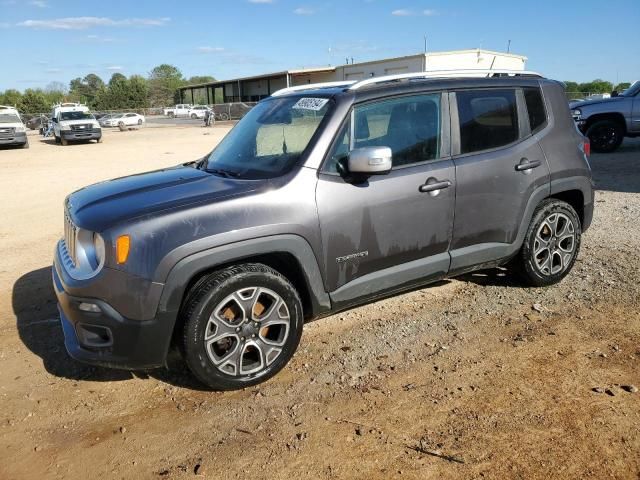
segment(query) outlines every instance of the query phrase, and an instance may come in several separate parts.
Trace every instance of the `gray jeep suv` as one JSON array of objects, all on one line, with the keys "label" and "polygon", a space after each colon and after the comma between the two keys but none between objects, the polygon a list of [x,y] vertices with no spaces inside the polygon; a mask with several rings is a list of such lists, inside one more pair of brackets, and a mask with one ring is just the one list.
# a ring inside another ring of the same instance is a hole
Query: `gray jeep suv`
[{"label": "gray jeep suv", "polygon": [[592,223],[593,191],[586,151],[588,144],[574,126],[561,83],[534,76],[510,75],[492,78],[382,78],[360,82],[290,88],[258,103],[229,133],[213,151],[200,160],[170,168],[104,182],[76,191],[65,200],[65,237],[56,245],[53,273],[66,347],[71,357],[94,364],[127,369],[145,369],[164,365],[170,345],[177,345],[194,375],[212,389],[237,389],[265,381],[285,366],[298,346],[305,321],[448,277],[511,262],[530,285],[545,286],[558,282],[571,270],[579,251],[581,235]]}]

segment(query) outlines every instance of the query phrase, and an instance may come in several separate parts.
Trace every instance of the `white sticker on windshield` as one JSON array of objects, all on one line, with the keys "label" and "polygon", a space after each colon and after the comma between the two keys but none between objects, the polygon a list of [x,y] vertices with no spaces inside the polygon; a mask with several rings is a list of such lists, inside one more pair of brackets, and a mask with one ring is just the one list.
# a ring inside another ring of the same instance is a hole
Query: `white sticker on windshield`
[{"label": "white sticker on windshield", "polygon": [[328,101],[328,99],[324,98],[300,98],[292,108],[295,109],[318,111],[323,108]]}]

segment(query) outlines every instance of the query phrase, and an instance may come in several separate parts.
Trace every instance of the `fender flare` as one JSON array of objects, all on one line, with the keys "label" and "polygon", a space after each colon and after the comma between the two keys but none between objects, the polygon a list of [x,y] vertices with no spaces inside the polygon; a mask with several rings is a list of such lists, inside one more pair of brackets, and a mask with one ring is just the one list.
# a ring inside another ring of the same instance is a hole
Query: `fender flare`
[{"label": "fender flare", "polygon": [[172,317],[176,319],[186,289],[191,279],[203,272],[231,262],[237,262],[257,256],[278,253],[286,253],[292,255],[298,262],[302,272],[311,301],[312,313],[313,318],[332,308],[329,296],[324,287],[324,283],[316,257],[309,243],[302,237],[290,234],[283,234],[263,237],[236,242],[211,248],[191,254],[179,260],[170,271],[165,283],[159,302],[158,313],[173,313]]}]

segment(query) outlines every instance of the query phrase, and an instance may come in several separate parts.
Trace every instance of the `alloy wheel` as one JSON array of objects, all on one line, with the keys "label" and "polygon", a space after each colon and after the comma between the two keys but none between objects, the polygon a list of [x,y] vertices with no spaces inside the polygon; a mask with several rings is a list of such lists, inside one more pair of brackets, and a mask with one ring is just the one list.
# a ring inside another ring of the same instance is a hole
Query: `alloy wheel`
[{"label": "alloy wheel", "polygon": [[261,287],[250,287],[236,291],[222,300],[215,308],[209,318],[205,329],[204,342],[206,352],[213,365],[222,373],[236,377],[254,374],[270,366],[282,352],[290,332],[290,314],[286,304],[280,295],[269,289]]},{"label": "alloy wheel", "polygon": [[552,213],[546,217],[539,227],[535,235],[533,253],[535,264],[539,271],[545,275],[555,275],[562,272],[570,266],[572,260],[576,250],[576,234],[574,225],[567,215],[560,213]]}]

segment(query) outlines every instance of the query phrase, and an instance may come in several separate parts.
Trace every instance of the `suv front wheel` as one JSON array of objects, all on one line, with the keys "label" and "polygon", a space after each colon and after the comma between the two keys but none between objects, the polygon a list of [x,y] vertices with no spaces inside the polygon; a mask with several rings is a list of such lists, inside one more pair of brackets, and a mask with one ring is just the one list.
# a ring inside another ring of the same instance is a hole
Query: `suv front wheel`
[{"label": "suv front wheel", "polygon": [[230,267],[207,276],[196,283],[189,292],[183,311],[184,326],[182,344],[183,354],[190,369],[197,378],[213,390],[236,390],[260,383],[279,372],[288,362],[293,355],[300,341],[303,325],[303,311],[298,293],[288,280],[276,271],[265,265],[248,263]]},{"label": "suv front wheel", "polygon": [[572,268],[578,255],[581,241],[581,222],[573,207],[568,203],[555,199],[547,199],[540,204],[535,211],[521,250],[519,260],[521,272],[526,282],[537,287],[552,285],[562,280]]}]

